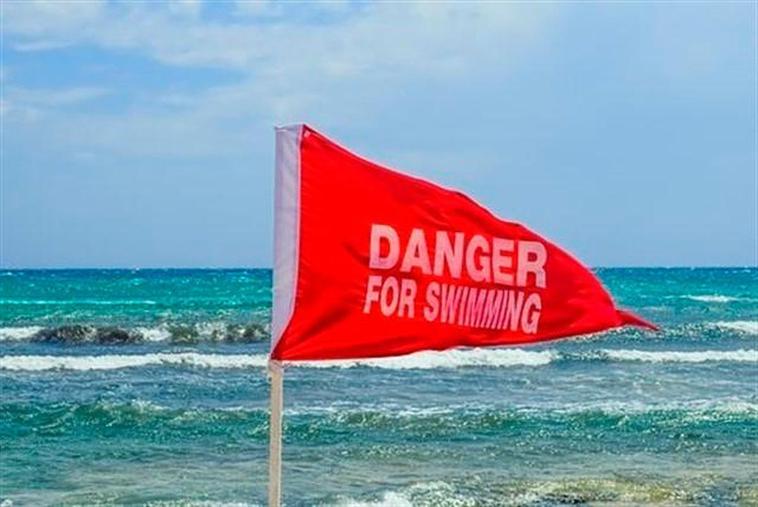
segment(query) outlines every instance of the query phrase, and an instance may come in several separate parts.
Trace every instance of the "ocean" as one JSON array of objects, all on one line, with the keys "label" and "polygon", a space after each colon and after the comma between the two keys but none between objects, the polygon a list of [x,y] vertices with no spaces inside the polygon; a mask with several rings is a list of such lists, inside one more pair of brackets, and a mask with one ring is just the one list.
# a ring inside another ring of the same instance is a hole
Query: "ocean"
[{"label": "ocean", "polygon": [[[758,505],[758,270],[754,269],[596,269],[618,303],[663,327],[658,334],[631,328],[529,347],[457,350],[421,353],[393,359],[310,364],[285,369],[284,501],[286,505],[396,506],[707,505]],[[271,270],[0,270],[0,505],[155,505],[264,505],[267,479],[268,386],[264,368],[270,335]]]}]

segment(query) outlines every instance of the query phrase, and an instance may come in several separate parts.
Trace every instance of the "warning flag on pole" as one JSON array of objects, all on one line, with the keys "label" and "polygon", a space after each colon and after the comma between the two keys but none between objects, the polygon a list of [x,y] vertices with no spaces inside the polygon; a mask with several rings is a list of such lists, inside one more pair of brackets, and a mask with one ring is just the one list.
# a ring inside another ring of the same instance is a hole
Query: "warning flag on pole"
[{"label": "warning flag on pole", "polygon": [[383,167],[354,154],[304,124],[276,129],[274,304],[271,359],[287,361],[395,356],[425,350],[533,343],[629,325],[656,327],[627,311],[620,310],[594,274],[564,250],[520,224],[502,220],[460,192]]}]

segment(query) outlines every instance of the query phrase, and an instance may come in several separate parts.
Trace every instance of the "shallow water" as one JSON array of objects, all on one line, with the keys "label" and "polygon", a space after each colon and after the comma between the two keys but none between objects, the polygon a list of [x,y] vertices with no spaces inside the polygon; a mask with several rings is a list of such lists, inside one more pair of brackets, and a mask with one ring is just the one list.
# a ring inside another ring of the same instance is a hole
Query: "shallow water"
[{"label": "shallow water", "polygon": [[[459,350],[380,360],[317,364],[287,369],[285,379],[284,499],[287,505],[551,505],[574,504],[758,505],[758,269],[602,269],[597,272],[620,304],[663,326],[661,334],[628,329],[526,348]],[[270,315],[271,272],[267,270],[0,271],[2,310],[0,317],[0,497],[17,505],[77,504],[158,505],[262,504],[265,500],[268,390],[264,371]]]}]

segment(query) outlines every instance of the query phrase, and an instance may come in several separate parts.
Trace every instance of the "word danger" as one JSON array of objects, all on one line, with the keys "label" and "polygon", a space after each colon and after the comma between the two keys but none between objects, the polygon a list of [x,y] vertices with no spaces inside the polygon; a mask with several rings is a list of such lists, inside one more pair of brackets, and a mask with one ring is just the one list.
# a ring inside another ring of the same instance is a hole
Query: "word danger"
[{"label": "word danger", "polygon": [[[385,316],[416,318],[417,310],[426,321],[480,328],[507,329],[531,334],[537,332],[542,305],[540,295],[534,288],[544,289],[547,285],[545,266],[547,255],[544,245],[538,241],[516,240],[495,237],[488,239],[478,234],[468,237],[462,232],[435,231],[431,242],[422,228],[412,229],[405,244],[392,226],[380,224],[371,224],[369,267],[374,271],[391,270],[395,273],[416,274],[416,278],[391,275],[369,274],[363,310],[367,314],[378,310]],[[510,288],[485,288],[433,280],[425,281],[426,276],[504,286]],[[416,302],[420,294],[417,278],[424,285],[422,301]]]}]

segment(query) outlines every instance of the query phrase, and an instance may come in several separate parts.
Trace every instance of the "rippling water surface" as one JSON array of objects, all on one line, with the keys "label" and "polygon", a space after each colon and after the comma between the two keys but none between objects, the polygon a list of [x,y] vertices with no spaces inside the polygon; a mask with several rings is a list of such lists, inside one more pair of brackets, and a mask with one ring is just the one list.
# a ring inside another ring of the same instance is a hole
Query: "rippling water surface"
[{"label": "rippling water surface", "polygon": [[[532,347],[431,352],[384,360],[316,363],[287,369],[285,379],[285,501],[287,505],[453,506],[601,504],[712,505],[758,505],[758,269],[599,269],[598,274],[620,303],[664,327],[660,334],[628,329]],[[0,505],[257,505],[265,502],[268,389],[264,369],[270,323],[271,273],[267,270],[91,270],[83,271],[0,271]]]}]

